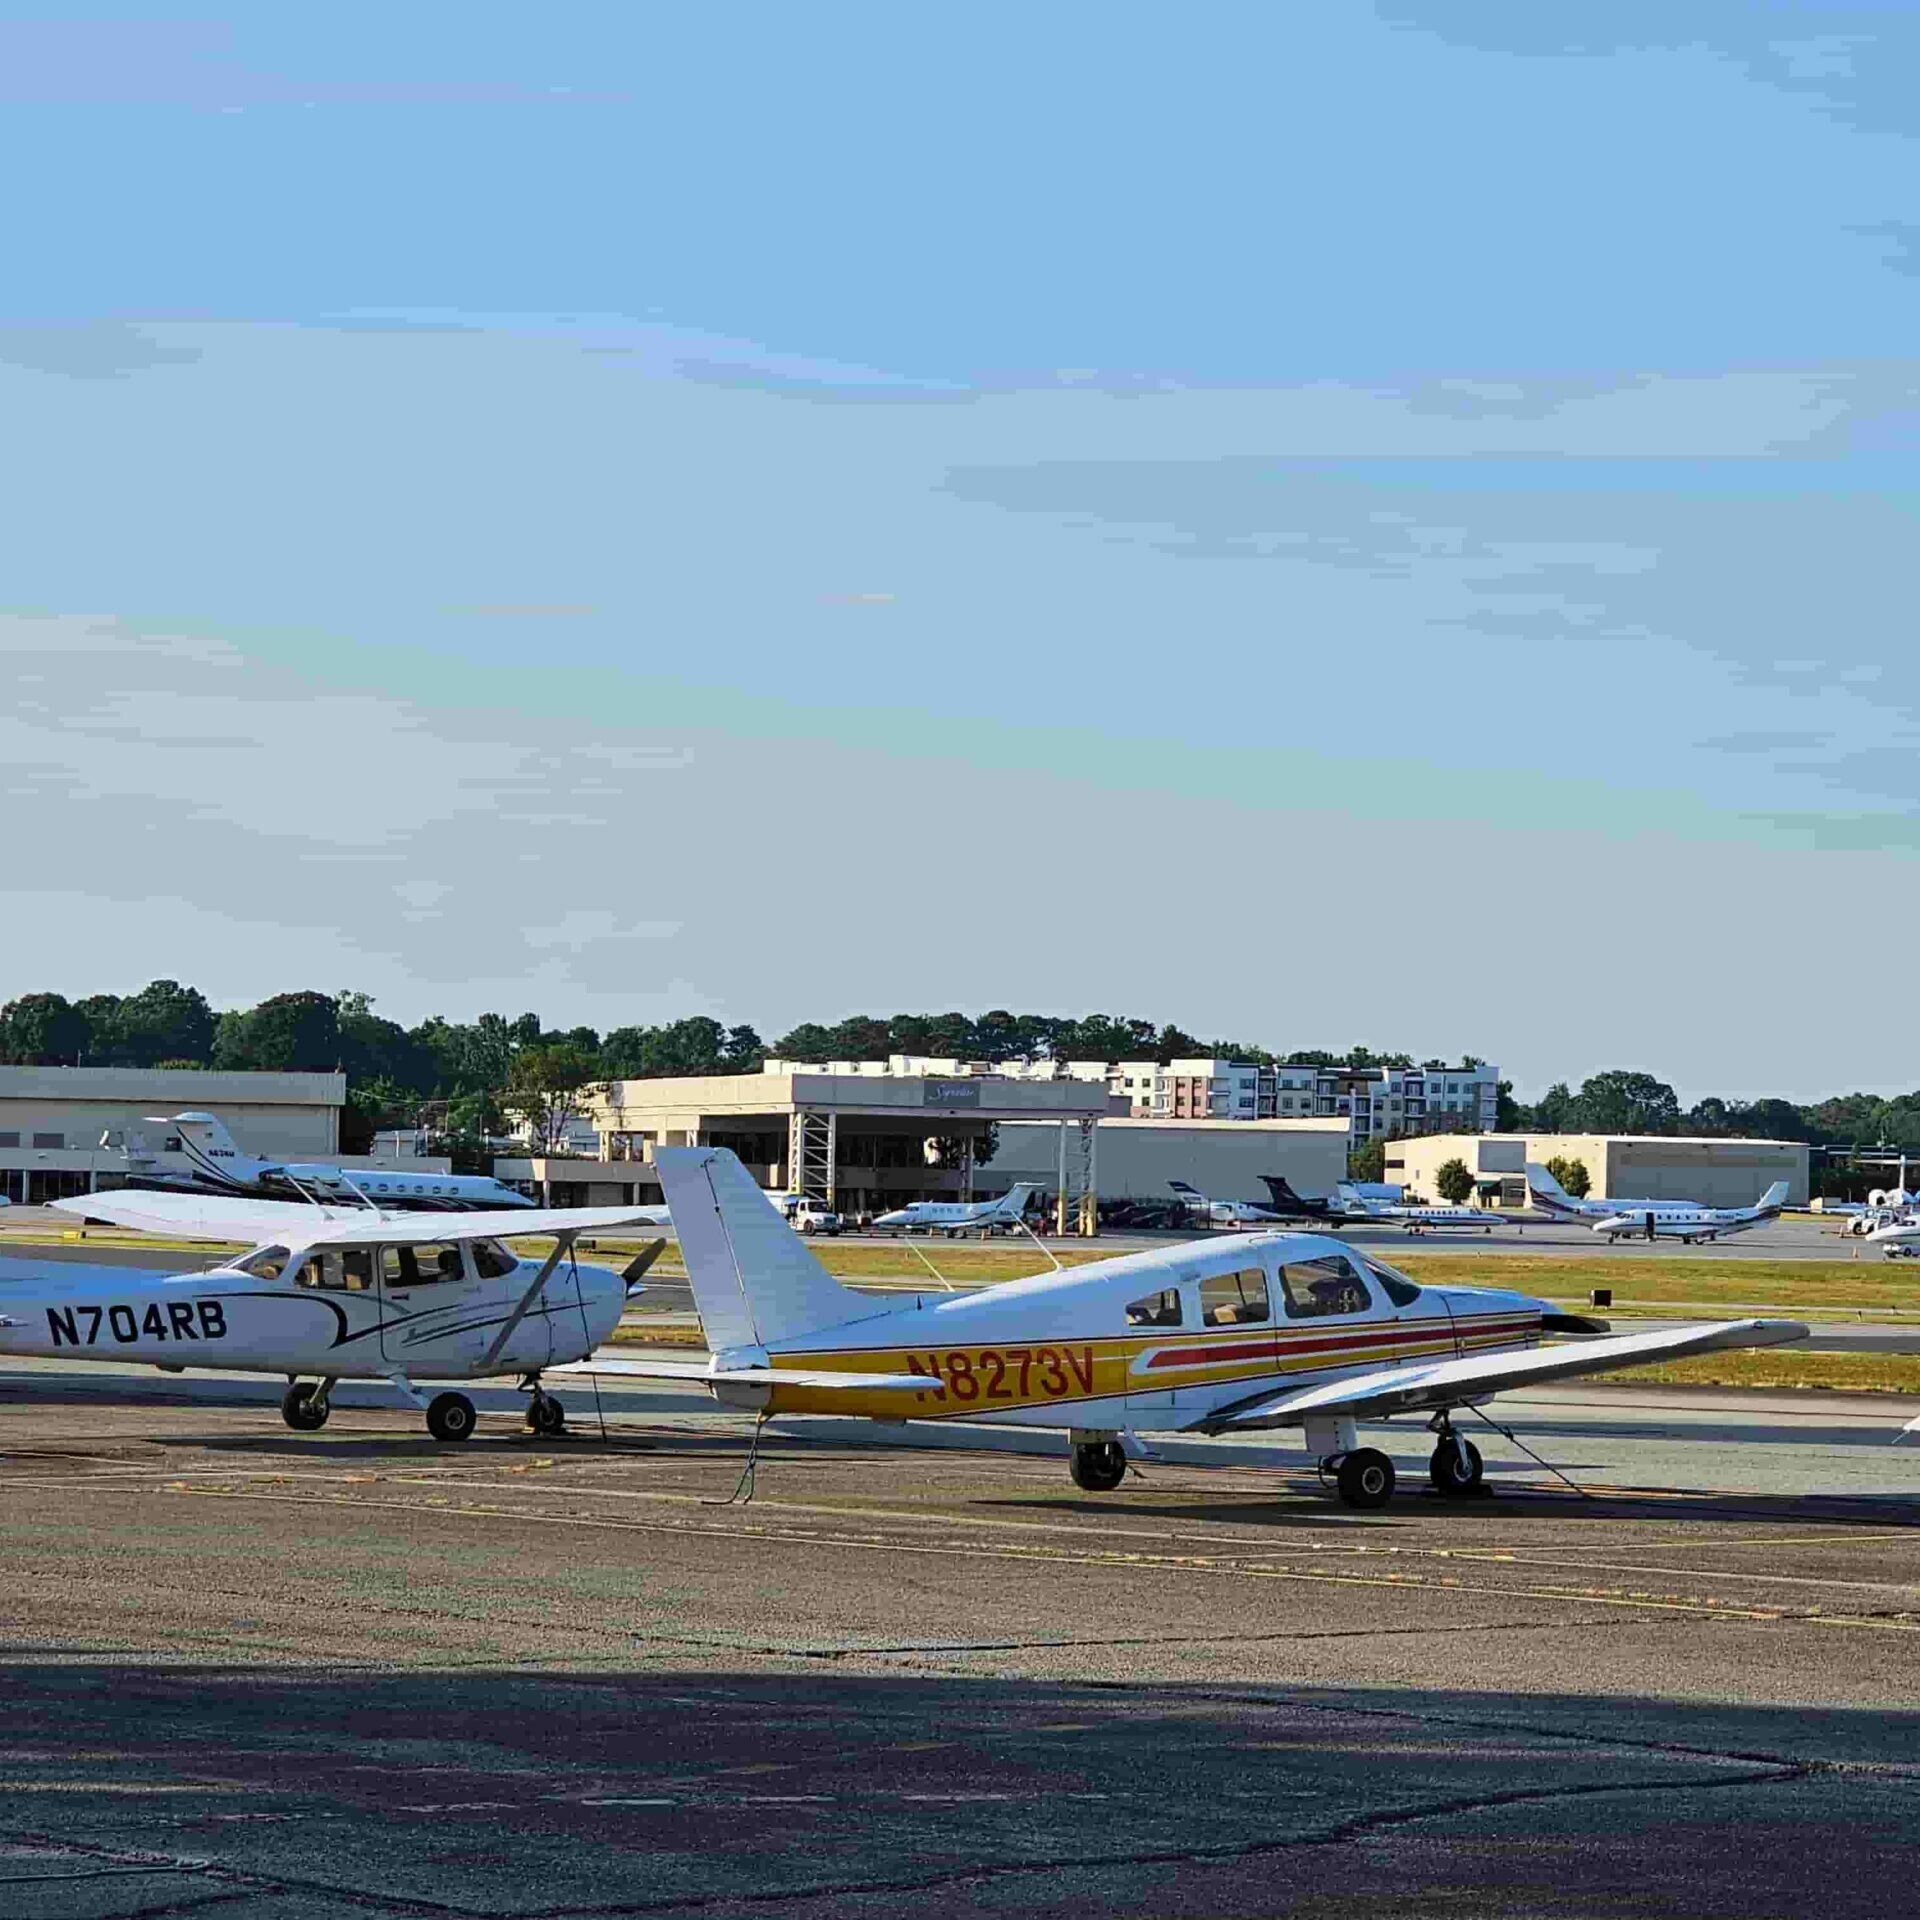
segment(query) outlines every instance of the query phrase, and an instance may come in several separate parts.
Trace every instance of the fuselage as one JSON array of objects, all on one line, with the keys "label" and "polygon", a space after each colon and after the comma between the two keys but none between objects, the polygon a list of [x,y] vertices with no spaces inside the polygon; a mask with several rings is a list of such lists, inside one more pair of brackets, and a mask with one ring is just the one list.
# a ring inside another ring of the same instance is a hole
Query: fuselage
[{"label": "fuselage", "polygon": [[1200,1241],[1003,1284],[971,1295],[926,1296],[777,1346],[769,1362],[857,1372],[927,1374],[927,1391],[913,1396],[777,1386],[720,1394],[776,1413],[863,1413],[884,1419],[958,1419],[1059,1428],[1156,1430],[1191,1429],[1235,1406],[1281,1390],[1385,1366],[1538,1343],[1547,1306],[1525,1295],[1485,1289],[1420,1286],[1324,1235],[1272,1233],[1211,1246]]},{"label": "fuselage", "polygon": [[[482,1240],[435,1247],[369,1245],[306,1250],[267,1246],[210,1271],[175,1274],[50,1262],[23,1278],[0,1281],[0,1353],[229,1370],[259,1370],[347,1379],[475,1377],[496,1338],[538,1271],[538,1263],[521,1261],[497,1241]],[[614,1332],[627,1295],[621,1277],[601,1267],[568,1263],[556,1269],[486,1373],[530,1371],[583,1358]]]},{"label": "fuselage", "polygon": [[1655,1237],[1675,1237],[1685,1241],[1717,1238],[1749,1230],[1778,1217],[1778,1209],[1744,1209],[1678,1208],[1671,1205],[1641,1210],[1622,1210],[1590,1223],[1592,1231],[1611,1240],[1650,1233]]}]

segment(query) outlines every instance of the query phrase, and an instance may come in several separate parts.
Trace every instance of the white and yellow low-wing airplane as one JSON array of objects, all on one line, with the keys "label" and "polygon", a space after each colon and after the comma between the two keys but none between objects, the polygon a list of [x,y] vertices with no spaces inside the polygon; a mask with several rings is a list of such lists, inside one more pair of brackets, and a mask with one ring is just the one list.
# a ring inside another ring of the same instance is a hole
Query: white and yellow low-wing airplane
[{"label": "white and yellow low-wing airplane", "polygon": [[[0,1285],[0,1354],[286,1374],[291,1382],[281,1407],[288,1426],[308,1432],[326,1424],[332,1387],[340,1379],[388,1381],[441,1440],[465,1440],[475,1428],[475,1408],[464,1393],[443,1390],[430,1399],[414,1384],[517,1374],[531,1396],[526,1421],[537,1432],[559,1432],[564,1410],[540,1379],[549,1366],[583,1358],[612,1335],[633,1285],[666,1243],[660,1238],[621,1274],[569,1258],[580,1233],[664,1225],[664,1208],[600,1208],[428,1214],[182,1193],[128,1191],[54,1203],[66,1212],[171,1237],[250,1243],[252,1251],[209,1270],[179,1273],[44,1261]],[[506,1236],[552,1236],[545,1261],[522,1260],[503,1243]]]},{"label": "white and yellow low-wing airplane", "polygon": [[840,1286],[782,1220],[731,1152],[683,1147],[654,1156],[712,1354],[708,1363],[610,1357],[582,1363],[577,1371],[703,1381],[717,1400],[770,1415],[812,1414],[1013,1424],[1069,1430],[1073,1481],[1089,1491],[1116,1488],[1149,1433],[1223,1434],[1294,1427],[1348,1505],[1378,1508],[1392,1495],[1395,1470],[1385,1453],[1359,1445],[1355,1422],[1419,1411],[1438,1435],[1429,1472],[1442,1493],[1466,1493],[1481,1482],[1481,1457],[1450,1416],[1510,1388],[1690,1353],[1778,1344],[1807,1336],[1799,1322],[1755,1320],[1541,1344],[1547,1334],[1604,1335],[1605,1329],[1515,1291],[1416,1284],[1383,1263],[1322,1234],[1280,1232],[1154,1249],[973,1292],[883,1304]]}]

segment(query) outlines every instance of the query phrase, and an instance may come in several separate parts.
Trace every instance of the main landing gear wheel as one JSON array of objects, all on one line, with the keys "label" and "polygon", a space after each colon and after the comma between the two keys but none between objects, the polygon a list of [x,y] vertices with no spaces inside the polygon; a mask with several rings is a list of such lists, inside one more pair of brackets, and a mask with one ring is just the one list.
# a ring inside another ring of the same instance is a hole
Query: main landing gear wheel
[{"label": "main landing gear wheel", "polygon": [[1336,1470],[1336,1483],[1342,1503],[1357,1509],[1376,1509],[1384,1507],[1391,1498],[1395,1482],[1395,1470],[1389,1457],[1376,1449],[1362,1448],[1346,1454],[1339,1460]]},{"label": "main landing gear wheel", "polygon": [[565,1426],[564,1406],[558,1397],[542,1393],[530,1402],[526,1416],[526,1425],[536,1434],[552,1436],[561,1433]]},{"label": "main landing gear wheel", "polygon": [[455,1392],[446,1392],[435,1397],[426,1410],[426,1424],[433,1437],[445,1442],[462,1442],[470,1438],[476,1425],[476,1412],[472,1402],[465,1395]]},{"label": "main landing gear wheel", "polygon": [[1463,1497],[1479,1492],[1483,1483],[1484,1469],[1482,1457],[1474,1443],[1462,1436],[1449,1432],[1441,1437],[1431,1457],[1429,1472],[1434,1487],[1442,1496]]},{"label": "main landing gear wheel", "polygon": [[299,1432],[316,1432],[325,1425],[330,1413],[330,1403],[315,1387],[297,1382],[289,1387],[281,1403],[282,1417],[288,1427]]},{"label": "main landing gear wheel", "polygon": [[1075,1485],[1086,1491],[1106,1492],[1116,1489],[1125,1477],[1127,1464],[1125,1454],[1118,1441],[1075,1444],[1070,1459],[1070,1474]]}]

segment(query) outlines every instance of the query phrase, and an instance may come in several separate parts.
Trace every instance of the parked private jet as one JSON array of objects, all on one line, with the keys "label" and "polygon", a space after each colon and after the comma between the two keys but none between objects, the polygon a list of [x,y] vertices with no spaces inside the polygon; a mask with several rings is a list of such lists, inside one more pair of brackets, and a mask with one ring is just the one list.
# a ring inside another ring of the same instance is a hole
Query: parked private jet
[{"label": "parked private jet", "polygon": [[1465,1206],[1410,1204],[1404,1201],[1373,1200],[1344,1185],[1338,1191],[1345,1208],[1344,1218],[1349,1225],[1363,1220],[1398,1225],[1411,1235],[1432,1230],[1472,1230],[1490,1234],[1505,1220],[1484,1210]]},{"label": "parked private jet", "polygon": [[1757,1204],[1742,1208],[1695,1208],[1676,1210],[1668,1203],[1646,1207],[1642,1212],[1622,1212],[1591,1222],[1591,1231],[1606,1236],[1609,1245],[1622,1238],[1678,1238],[1686,1245],[1728,1237],[1771,1222],[1780,1216],[1790,1185],[1784,1180],[1773,1183]]},{"label": "parked private jet", "polygon": [[[663,1147],[655,1157],[711,1353],[707,1362],[606,1355],[568,1371],[701,1382],[718,1401],[767,1415],[801,1414],[985,1422],[1068,1430],[1074,1483],[1092,1492],[1117,1488],[1131,1461],[1151,1457],[1143,1433],[1221,1434],[1301,1428],[1308,1453],[1350,1506],[1378,1508],[1390,1498],[1396,1473],[1387,1454],[1358,1444],[1356,1422],[1416,1412],[1436,1435],[1429,1476],[1443,1494],[1466,1494],[1482,1484],[1481,1455],[1452,1417],[1501,1391],[1685,1353],[1776,1344],[1805,1337],[1801,1323],[1753,1319],[1618,1335],[1515,1291],[1415,1284],[1389,1266],[1319,1233],[1275,1233],[1211,1243],[1191,1241],[1004,1283],[976,1293],[923,1296],[890,1307],[840,1286],[783,1221],[729,1150]],[[1553,1332],[1595,1336],[1543,1347]]]},{"label": "parked private jet", "polygon": [[995,1232],[1015,1232],[1024,1217],[1028,1200],[1041,1190],[1037,1183],[1017,1184],[997,1199],[972,1203],[916,1201],[877,1217],[872,1224],[876,1230],[895,1232],[927,1231],[957,1238],[969,1232],[979,1232],[984,1238]]},{"label": "parked private jet", "polygon": [[[339,1379],[387,1381],[407,1404],[424,1410],[428,1430],[441,1441],[464,1441],[475,1429],[475,1406],[458,1390],[426,1396],[416,1384],[518,1374],[530,1397],[526,1424],[541,1434],[561,1431],[564,1409],[541,1383],[548,1367],[585,1357],[611,1336],[632,1288],[667,1242],[656,1240],[621,1272],[573,1261],[572,1246],[581,1233],[653,1224],[658,1209],[606,1208],[429,1215],[130,1190],[53,1202],[60,1211],[172,1237],[247,1242],[252,1251],[205,1271],[174,1273],[49,1261],[23,1278],[11,1272],[0,1303],[0,1353],[185,1369],[268,1371],[289,1376],[281,1417],[297,1431],[316,1431],[328,1420],[331,1390]],[[553,1249],[544,1261],[521,1260],[501,1240],[507,1236],[552,1236]]]},{"label": "parked private jet", "polygon": [[535,1202],[491,1176],[347,1168],[332,1164],[266,1161],[241,1152],[223,1122],[212,1113],[188,1111],[170,1116],[149,1116],[149,1123],[169,1129],[169,1145],[175,1140],[194,1172],[187,1180],[143,1168],[153,1166],[152,1155],[142,1152],[138,1137],[122,1143],[135,1186],[164,1190],[211,1191],[297,1201],[312,1197],[364,1201],[401,1209],[530,1208]]},{"label": "parked private jet", "polygon": [[1271,1226],[1280,1222],[1280,1214],[1256,1202],[1235,1200],[1215,1200],[1203,1194],[1188,1182],[1176,1179],[1167,1183],[1184,1207],[1213,1227],[1249,1228]]},{"label": "parked private jet", "polygon": [[1629,1213],[1642,1217],[1648,1210],[1658,1214],[1696,1214],[1703,1209],[1699,1201],[1614,1198],[1601,1199],[1577,1198],[1569,1193],[1547,1167],[1539,1163],[1527,1162],[1524,1169],[1534,1209],[1564,1220],[1585,1224]]}]

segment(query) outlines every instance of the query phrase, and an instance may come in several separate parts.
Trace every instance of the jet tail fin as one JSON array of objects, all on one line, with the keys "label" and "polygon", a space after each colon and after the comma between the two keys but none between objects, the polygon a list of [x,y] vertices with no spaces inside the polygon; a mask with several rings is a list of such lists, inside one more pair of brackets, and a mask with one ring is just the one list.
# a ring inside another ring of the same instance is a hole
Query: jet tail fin
[{"label": "jet tail fin", "polygon": [[875,1306],[833,1279],[728,1149],[719,1148],[661,1148],[654,1157],[708,1344],[717,1354],[741,1347],[769,1348],[793,1337],[872,1315]]},{"label": "jet tail fin", "polygon": [[1784,1206],[1789,1190],[1789,1181],[1779,1180],[1770,1185],[1757,1204],[1757,1211],[1777,1211]]}]

